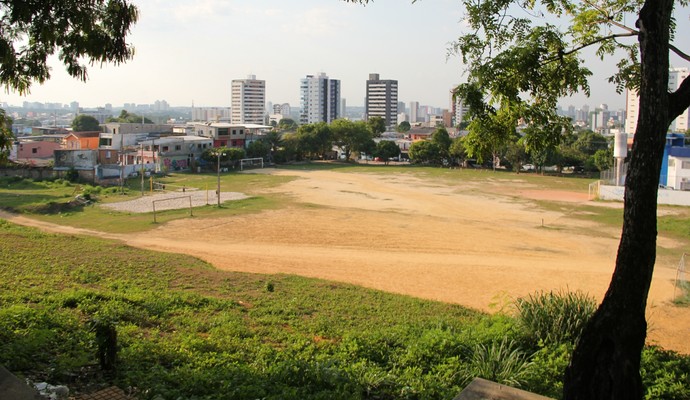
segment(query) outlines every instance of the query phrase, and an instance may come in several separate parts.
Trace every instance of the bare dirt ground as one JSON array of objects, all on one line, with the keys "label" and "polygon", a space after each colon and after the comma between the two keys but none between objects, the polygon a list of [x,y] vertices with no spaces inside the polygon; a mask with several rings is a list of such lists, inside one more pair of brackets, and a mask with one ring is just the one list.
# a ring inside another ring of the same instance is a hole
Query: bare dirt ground
[{"label": "bare dirt ground", "polygon": [[[620,231],[573,219],[563,213],[541,210],[533,203],[535,199],[569,202],[588,202],[586,195],[569,192],[544,192],[519,182],[494,184],[463,183],[454,186],[424,181],[409,175],[381,175],[340,173],[332,171],[282,171],[266,169],[259,172],[300,177],[271,191],[294,197],[301,204],[283,209],[211,220],[189,218],[174,221],[147,233],[125,235],[105,234],[52,225],[5,214],[0,217],[54,231],[94,234],[123,241],[133,246],[194,255],[211,263],[220,269],[258,273],[286,273],[345,282],[382,290],[463,305],[492,312],[509,306],[513,299],[541,290],[581,290],[601,299],[609,283],[615,260]],[[657,265],[648,303],[649,342],[684,353],[690,353],[690,309],[671,305],[676,265]],[[661,246],[679,246],[675,242],[660,237]]]}]

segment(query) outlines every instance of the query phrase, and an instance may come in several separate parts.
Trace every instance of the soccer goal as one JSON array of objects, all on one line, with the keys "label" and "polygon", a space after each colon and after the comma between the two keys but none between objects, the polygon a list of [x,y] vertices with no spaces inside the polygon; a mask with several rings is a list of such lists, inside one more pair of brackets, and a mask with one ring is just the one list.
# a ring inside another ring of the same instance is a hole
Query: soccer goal
[{"label": "soccer goal", "polygon": [[690,292],[690,286],[687,281],[685,264],[686,254],[684,253],[681,258],[677,269],[676,278],[674,288],[674,295],[673,297],[674,301],[682,299],[686,297]]},{"label": "soccer goal", "polygon": [[159,203],[159,211],[164,210],[174,209],[185,208],[186,199],[188,200],[189,206],[190,216],[193,216],[192,196],[182,196],[178,197],[174,197],[165,199],[154,200],[152,201],[153,213],[153,222],[156,223],[156,204]]},{"label": "soccer goal", "polygon": [[253,168],[264,168],[264,162],[263,158],[246,158],[240,160],[240,170],[242,171],[243,169],[248,167]]}]

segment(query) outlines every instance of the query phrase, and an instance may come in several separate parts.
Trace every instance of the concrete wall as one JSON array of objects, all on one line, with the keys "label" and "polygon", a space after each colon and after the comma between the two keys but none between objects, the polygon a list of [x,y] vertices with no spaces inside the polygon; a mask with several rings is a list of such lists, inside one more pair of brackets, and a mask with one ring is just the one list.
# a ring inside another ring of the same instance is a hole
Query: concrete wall
[{"label": "concrete wall", "polygon": [[[684,191],[664,189],[658,189],[658,204],[671,205],[690,206],[690,191]],[[602,200],[623,201],[624,195],[624,186],[616,186],[600,185],[599,188],[598,199]]]}]

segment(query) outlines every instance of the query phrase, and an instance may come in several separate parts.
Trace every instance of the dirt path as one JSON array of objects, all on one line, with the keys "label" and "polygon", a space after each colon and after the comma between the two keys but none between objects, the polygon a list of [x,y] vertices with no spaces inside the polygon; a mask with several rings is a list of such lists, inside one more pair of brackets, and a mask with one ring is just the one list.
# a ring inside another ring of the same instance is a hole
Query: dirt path
[{"label": "dirt path", "polygon": [[[54,226],[18,216],[0,215],[15,222],[72,234],[94,234],[124,241],[133,246],[194,255],[221,269],[261,273],[288,273],[352,283],[381,290],[459,304],[492,312],[516,298],[541,290],[583,290],[600,299],[608,285],[614,264],[619,232],[589,223],[573,220],[560,213],[539,211],[530,199],[546,199],[585,202],[583,195],[565,192],[548,193],[517,187],[506,195],[478,193],[473,183],[452,186],[430,183],[405,175],[346,174],[330,171],[263,171],[267,173],[295,175],[301,177],[272,191],[289,194],[305,205],[255,214],[216,219],[181,219],[145,233],[132,235],[103,234],[66,227]],[[671,306],[675,267],[658,265],[649,297],[650,342],[690,354],[690,310]]]}]

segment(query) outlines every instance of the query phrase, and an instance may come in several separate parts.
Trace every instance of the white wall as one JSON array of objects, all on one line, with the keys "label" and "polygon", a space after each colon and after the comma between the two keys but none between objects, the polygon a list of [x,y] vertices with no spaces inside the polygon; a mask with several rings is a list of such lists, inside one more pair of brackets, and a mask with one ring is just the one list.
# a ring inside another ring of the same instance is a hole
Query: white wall
[{"label": "white wall", "polygon": [[[665,189],[658,189],[658,204],[673,205],[690,206],[690,191],[684,191]],[[623,201],[624,195],[624,186],[614,186],[600,185],[598,199],[602,200]]]}]

